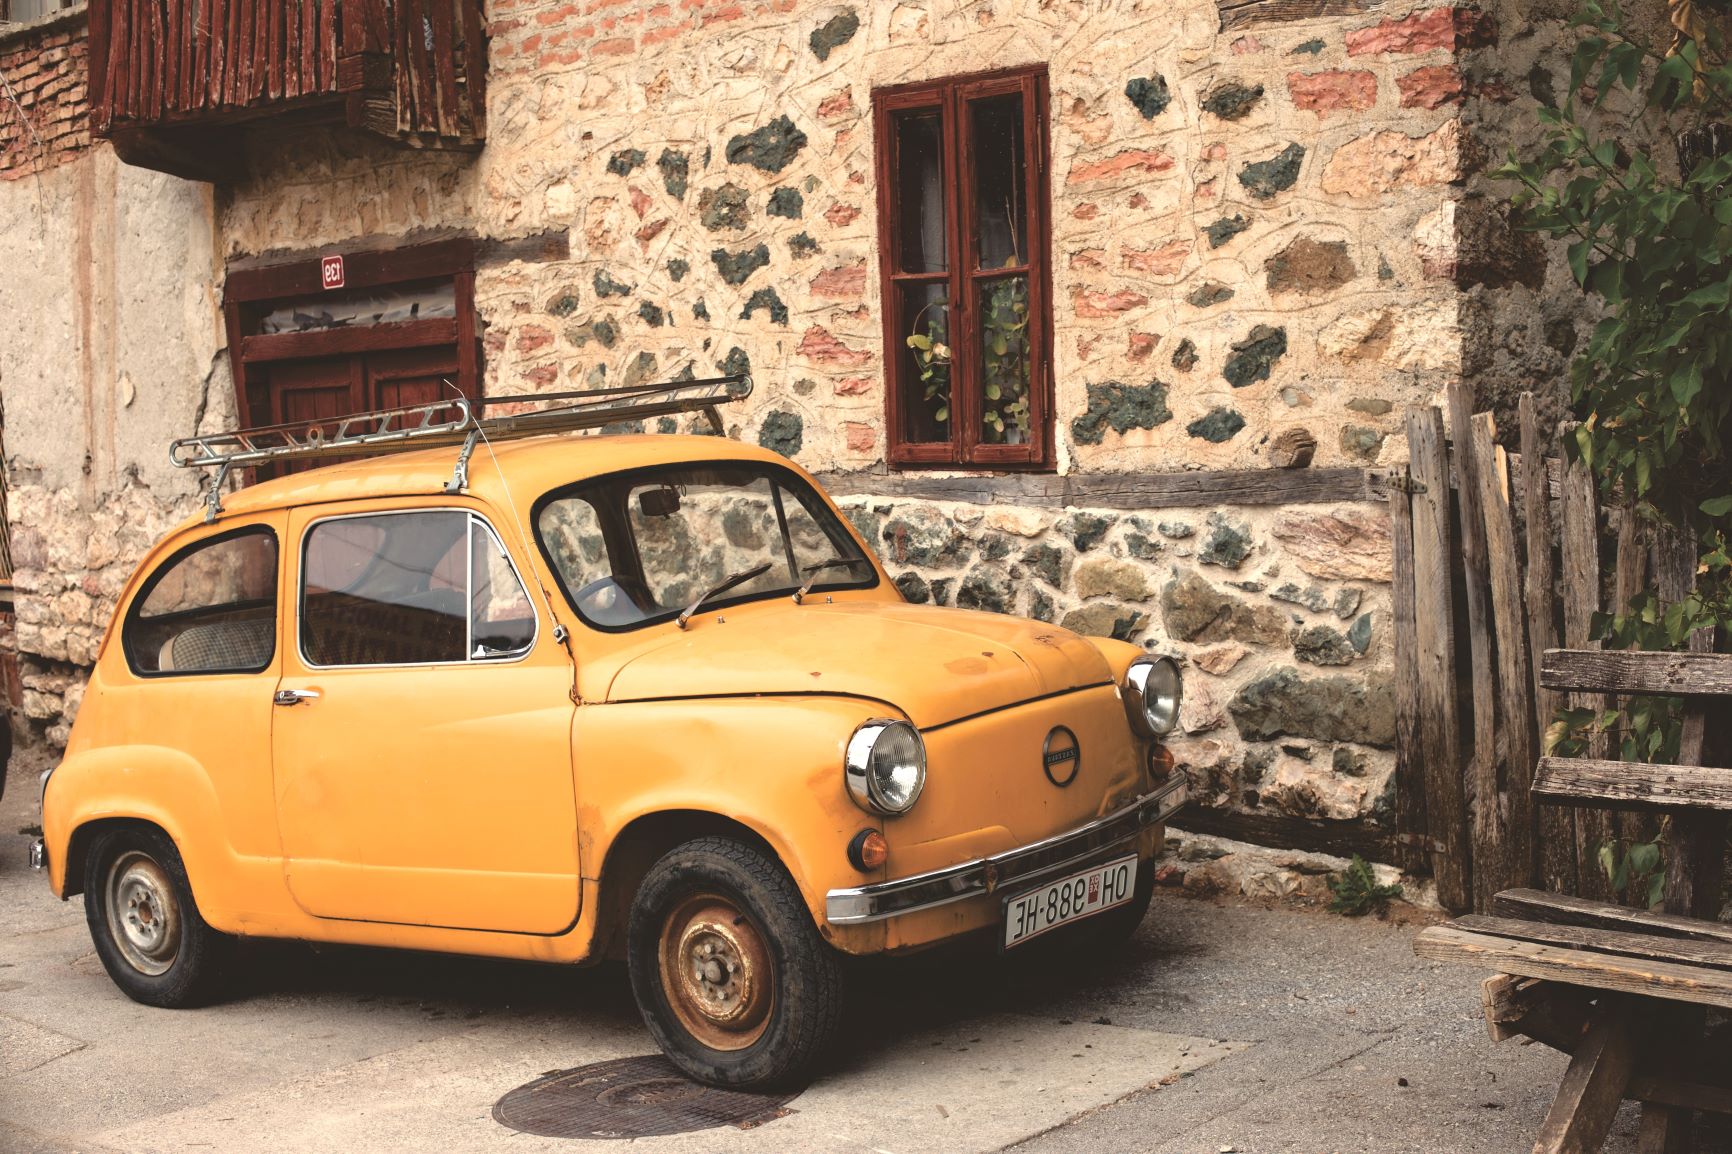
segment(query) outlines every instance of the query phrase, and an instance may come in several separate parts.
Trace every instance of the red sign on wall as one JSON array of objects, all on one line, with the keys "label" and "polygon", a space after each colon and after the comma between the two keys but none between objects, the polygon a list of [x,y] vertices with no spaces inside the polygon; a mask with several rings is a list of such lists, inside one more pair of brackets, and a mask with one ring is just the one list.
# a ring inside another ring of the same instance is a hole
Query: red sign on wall
[{"label": "red sign on wall", "polygon": [[343,288],[345,284],[345,267],[343,255],[332,255],[321,257],[321,269],[322,287],[326,290],[330,290]]}]

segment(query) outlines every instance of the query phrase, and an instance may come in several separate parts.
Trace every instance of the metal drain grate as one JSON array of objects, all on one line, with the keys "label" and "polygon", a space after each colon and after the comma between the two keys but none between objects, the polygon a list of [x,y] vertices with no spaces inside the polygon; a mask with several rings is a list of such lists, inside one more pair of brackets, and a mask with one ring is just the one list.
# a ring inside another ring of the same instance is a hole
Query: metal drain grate
[{"label": "metal drain grate", "polygon": [[660,1054],[608,1061],[550,1074],[512,1090],[495,1104],[492,1117],[500,1124],[518,1132],[554,1138],[613,1139],[664,1136],[728,1125],[750,1128],[790,1113],[782,1107],[796,1094],[759,1094],[711,1088],[689,1080]]}]

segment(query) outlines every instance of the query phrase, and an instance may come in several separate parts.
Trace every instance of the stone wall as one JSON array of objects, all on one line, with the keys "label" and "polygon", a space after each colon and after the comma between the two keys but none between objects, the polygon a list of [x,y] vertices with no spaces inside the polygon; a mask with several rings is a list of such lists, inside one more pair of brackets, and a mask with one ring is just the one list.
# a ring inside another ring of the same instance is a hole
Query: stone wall
[{"label": "stone wall", "polygon": [[[127,260],[93,317],[171,334],[169,363],[146,365],[137,345],[80,371],[90,469],[64,444],[9,445],[25,483],[13,516],[35,601],[19,642],[40,656],[33,711],[63,735],[62,698],[88,660],[114,588],[150,536],[190,504],[191,490],[156,467],[168,437],[231,419],[232,399],[214,305],[222,259],[340,251],[458,227],[492,239],[568,232],[570,260],[491,263],[476,271],[488,393],[499,395],[749,369],[758,383],[751,403],[729,410],[729,434],[771,446],[814,470],[863,477],[867,493],[844,502],[912,599],[1023,613],[1180,654],[1191,687],[1179,750],[1208,803],[1239,810],[1374,821],[1388,804],[1391,738],[1388,529],[1380,504],[1055,511],[871,496],[870,475],[884,470],[884,380],[870,99],[874,87],[1040,62],[1049,68],[1057,466],[1065,474],[1355,466],[1401,457],[1400,414],[1486,359],[1487,330],[1472,310],[1479,275],[1485,216],[1474,173],[1498,147],[1473,125],[1496,102],[1504,12],[1423,0],[1373,4],[1357,15],[1224,26],[1215,0],[860,4],[684,0],[680,4],[493,0],[488,145],[476,156],[412,152],[333,129],[261,130],[249,136],[248,178],[212,201],[167,178],[89,170],[137,195],[138,228],[115,241],[157,247],[173,277],[164,285]],[[51,347],[12,348],[0,345],[9,414],[21,364],[30,397],[50,398]],[[150,427],[105,424],[130,406],[134,389],[150,399]],[[2,233],[12,263],[52,255],[10,227]],[[1516,320],[1545,331],[1544,309],[1521,297]],[[1505,281],[1524,287],[1532,272],[1506,259]],[[42,400],[43,429],[68,427]]]},{"label": "stone wall", "polygon": [[87,42],[83,12],[79,11],[0,33],[0,71],[12,91],[0,91],[0,180],[13,181],[72,159],[90,145],[87,77]]}]

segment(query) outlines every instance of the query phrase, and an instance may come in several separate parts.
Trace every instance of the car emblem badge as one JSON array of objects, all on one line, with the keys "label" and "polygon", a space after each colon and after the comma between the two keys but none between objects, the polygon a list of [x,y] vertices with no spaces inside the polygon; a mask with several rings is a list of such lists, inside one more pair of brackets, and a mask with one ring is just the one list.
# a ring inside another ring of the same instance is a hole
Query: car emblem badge
[{"label": "car emblem badge", "polygon": [[1075,778],[1080,767],[1080,750],[1078,741],[1073,732],[1063,726],[1057,726],[1048,734],[1044,744],[1042,757],[1044,772],[1052,784],[1061,788],[1069,785]]}]

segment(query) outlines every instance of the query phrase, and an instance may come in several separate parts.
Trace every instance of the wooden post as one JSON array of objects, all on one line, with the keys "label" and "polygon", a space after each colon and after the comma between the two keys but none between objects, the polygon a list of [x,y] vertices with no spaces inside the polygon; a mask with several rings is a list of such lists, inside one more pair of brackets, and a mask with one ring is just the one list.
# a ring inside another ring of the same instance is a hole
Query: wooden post
[{"label": "wooden post", "polygon": [[[1575,649],[1599,648],[1599,642],[1590,640],[1592,616],[1600,609],[1600,571],[1598,515],[1594,481],[1586,467],[1578,460],[1569,462],[1563,480],[1561,540],[1565,646]],[[1578,894],[1605,901],[1613,898],[1609,881],[1598,863],[1599,848],[1616,837],[1611,812],[1599,809],[1579,809],[1576,813],[1576,845]],[[1610,698],[1604,694],[1570,694],[1571,706],[1602,711],[1610,708]],[[1606,759],[1610,745],[1603,734],[1589,739],[1586,757]]]},{"label": "wooden post", "polygon": [[1423,754],[1419,743],[1421,710],[1414,583],[1414,543],[1411,498],[1412,483],[1408,471],[1403,467],[1389,479],[1389,502],[1392,526],[1392,596],[1396,705],[1396,798],[1397,860],[1402,869],[1413,872],[1426,861],[1425,783]]},{"label": "wooden post", "polygon": [[[1535,762],[1529,674],[1523,626],[1524,612],[1508,481],[1508,461],[1504,450],[1495,443],[1495,424],[1491,413],[1473,417],[1471,439],[1480,506],[1484,516],[1493,614],[1495,623],[1499,712],[1507,758],[1503,800],[1507,808],[1506,851],[1503,857],[1504,873],[1494,880],[1493,893],[1509,887],[1531,885],[1534,877],[1534,817],[1530,788]],[[1476,873],[1483,868],[1476,850]]]},{"label": "wooden post", "polygon": [[1421,733],[1426,783],[1426,810],[1440,904],[1455,913],[1471,905],[1469,848],[1464,787],[1461,766],[1454,655],[1450,489],[1441,412],[1434,407],[1410,407],[1406,416],[1413,484],[1414,580]]},{"label": "wooden post", "polygon": [[1607,998],[1576,1050],[1534,1148],[1535,1154],[1596,1154],[1603,1146],[1634,1069],[1635,1047],[1626,1006],[1621,999]]},{"label": "wooden post", "polygon": [[[1533,393],[1524,392],[1519,401],[1527,566],[1525,587],[1536,734],[1542,737],[1561,707],[1561,696],[1541,684],[1542,653],[1558,645],[1548,470],[1545,441],[1541,438]],[[1574,817],[1568,810],[1553,804],[1537,805],[1537,851],[1540,887],[1555,893],[1574,894],[1578,892],[1574,842]],[[1535,750],[1544,753],[1537,741]]]},{"label": "wooden post", "polygon": [[1470,646],[1472,714],[1467,723],[1473,744],[1466,772],[1473,836],[1474,908],[1484,911],[1508,874],[1505,821],[1498,783],[1496,752],[1496,682],[1493,668],[1487,546],[1477,462],[1472,447],[1472,393],[1464,383],[1458,381],[1447,388],[1456,469],[1465,596],[1465,621]]}]

